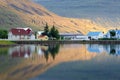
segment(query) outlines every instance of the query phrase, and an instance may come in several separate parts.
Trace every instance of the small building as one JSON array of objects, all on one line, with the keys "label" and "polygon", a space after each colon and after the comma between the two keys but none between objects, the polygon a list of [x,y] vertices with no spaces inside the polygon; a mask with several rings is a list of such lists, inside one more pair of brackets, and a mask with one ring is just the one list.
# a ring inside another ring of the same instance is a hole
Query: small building
[{"label": "small building", "polygon": [[34,40],[35,38],[35,34],[34,36],[33,32],[31,28],[13,28],[9,31],[8,35],[8,39],[11,40]]},{"label": "small building", "polygon": [[89,32],[87,35],[90,40],[98,40],[99,38],[103,38],[104,37],[104,33],[102,32]]},{"label": "small building", "polygon": [[82,34],[80,33],[77,34],[73,33],[60,33],[60,35],[61,39],[66,40],[77,40],[77,36],[82,36]]},{"label": "small building", "polygon": [[88,36],[77,36],[73,39],[76,40],[89,40]]},{"label": "small building", "polygon": [[37,40],[45,41],[49,39],[50,38],[46,35],[41,34],[45,31],[38,31],[36,35]]}]

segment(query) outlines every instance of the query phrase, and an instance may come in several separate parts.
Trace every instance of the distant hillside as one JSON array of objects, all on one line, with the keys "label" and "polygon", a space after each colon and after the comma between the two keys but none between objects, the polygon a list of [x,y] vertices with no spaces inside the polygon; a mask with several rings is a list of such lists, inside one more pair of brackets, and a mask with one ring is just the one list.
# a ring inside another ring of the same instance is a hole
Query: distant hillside
[{"label": "distant hillside", "polygon": [[11,11],[5,8],[1,7],[0,8],[0,28],[2,29],[6,29],[7,28],[8,29],[12,27],[25,26],[26,26],[24,22],[23,22],[21,18],[20,20],[20,17],[18,15]]},{"label": "distant hillside", "polygon": [[51,12],[50,12],[40,5],[33,2],[29,0],[1,0],[0,3],[0,28],[6,29],[10,29],[12,27],[30,27],[34,29],[35,30],[43,30],[44,27],[47,22],[49,24],[47,25],[53,26],[51,25],[55,25],[60,32],[65,32],[80,33],[85,34],[89,31],[106,31],[107,29],[99,25],[98,25],[92,21],[91,20],[83,19],[77,19],[61,17]]}]

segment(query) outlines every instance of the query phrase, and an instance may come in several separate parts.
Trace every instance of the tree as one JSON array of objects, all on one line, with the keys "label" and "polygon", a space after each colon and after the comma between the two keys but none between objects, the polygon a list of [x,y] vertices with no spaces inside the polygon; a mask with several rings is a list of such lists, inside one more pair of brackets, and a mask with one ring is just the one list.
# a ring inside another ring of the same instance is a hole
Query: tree
[{"label": "tree", "polygon": [[55,37],[57,39],[61,38],[60,37],[59,32],[56,28],[55,33],[56,34]]},{"label": "tree", "polygon": [[59,37],[60,39],[59,32],[55,27],[54,24],[50,31],[50,37],[53,39],[57,39],[58,41]]},{"label": "tree", "polygon": [[41,34],[49,36],[49,27],[47,23],[46,22],[46,26],[44,28],[44,32]]},{"label": "tree", "polygon": [[114,30],[110,31],[110,36],[114,37],[116,34]]},{"label": "tree", "polygon": [[88,38],[90,41],[92,39],[90,35]]},{"label": "tree", "polygon": [[55,37],[55,27],[53,26],[50,31],[50,37],[53,38]]},{"label": "tree", "polygon": [[6,30],[0,30],[0,38],[3,39],[7,39],[8,37],[8,31]]}]

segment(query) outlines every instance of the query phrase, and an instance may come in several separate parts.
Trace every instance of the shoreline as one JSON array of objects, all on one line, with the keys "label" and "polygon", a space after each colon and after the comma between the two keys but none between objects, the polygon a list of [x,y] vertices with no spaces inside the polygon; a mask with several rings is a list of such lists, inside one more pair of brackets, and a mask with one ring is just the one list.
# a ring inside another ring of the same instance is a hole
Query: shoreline
[{"label": "shoreline", "polygon": [[53,44],[120,44],[120,40],[91,40],[87,41],[83,40],[84,41],[78,40],[74,41],[68,40],[56,40],[52,41],[54,40],[43,41],[29,40],[31,41],[24,40],[20,40],[22,41],[11,41],[17,44],[48,44],[46,45]]},{"label": "shoreline", "polygon": [[9,40],[0,40],[0,47],[4,47],[13,46],[19,45]]},{"label": "shoreline", "polygon": [[[12,40],[8,40],[6,41],[5,39],[6,42],[11,42],[14,44],[8,44],[10,43],[6,44],[8,43],[4,44],[0,44],[0,48],[1,47],[14,46],[26,44],[34,44],[47,45],[60,44],[120,44],[120,40],[91,40],[87,41],[83,40],[85,41],[78,40],[74,41],[68,40],[53,40],[55,41],[51,40],[46,41],[32,40],[18,40],[14,41]],[[4,40],[3,40],[3,41],[4,41]]]},{"label": "shoreline", "polygon": [[13,45],[14,44],[7,45],[9,44],[1,45],[0,43],[0,47],[10,47],[17,46],[19,44],[15,44]]}]

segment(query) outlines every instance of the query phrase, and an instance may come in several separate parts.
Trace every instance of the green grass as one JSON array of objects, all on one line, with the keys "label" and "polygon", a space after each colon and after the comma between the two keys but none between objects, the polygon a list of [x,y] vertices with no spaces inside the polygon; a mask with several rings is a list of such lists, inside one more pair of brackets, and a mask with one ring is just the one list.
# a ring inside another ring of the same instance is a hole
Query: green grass
[{"label": "green grass", "polygon": [[14,45],[15,43],[10,41],[6,41],[2,40],[1,42],[0,40],[0,45]]}]

